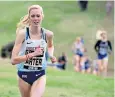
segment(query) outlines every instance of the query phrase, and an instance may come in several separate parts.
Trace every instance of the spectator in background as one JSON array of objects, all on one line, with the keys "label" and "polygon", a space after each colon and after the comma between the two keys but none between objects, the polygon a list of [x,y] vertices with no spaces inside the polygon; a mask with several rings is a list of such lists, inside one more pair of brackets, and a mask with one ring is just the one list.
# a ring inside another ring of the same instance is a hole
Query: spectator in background
[{"label": "spectator in background", "polygon": [[83,60],[81,64],[81,72],[84,73],[90,73],[91,71],[91,60],[88,56],[84,55]]},{"label": "spectator in background", "polygon": [[88,2],[87,0],[79,0],[78,2],[81,9],[81,11],[83,11],[87,10]]},{"label": "spectator in background", "polygon": [[97,58],[98,70],[98,74],[99,76],[102,72],[103,76],[106,76],[107,72],[108,58],[108,54],[110,54],[112,50],[111,42],[107,39],[107,32],[103,30],[100,30],[100,35],[99,39],[95,44],[94,48],[97,54]]},{"label": "spectator in background", "polygon": [[58,59],[58,64],[56,65],[58,69],[59,68],[63,70],[67,69],[66,68],[67,62],[67,57],[65,53],[66,52],[62,52],[62,54]]},{"label": "spectator in background", "polygon": [[[112,7],[112,1],[107,0],[109,1],[106,2],[106,12],[108,16],[112,10],[113,5]],[[114,2],[113,1],[113,3],[114,3]]]},{"label": "spectator in background", "polygon": [[10,42],[7,44],[3,46],[2,45],[1,52],[1,58],[11,58],[12,48],[13,50],[14,45],[14,41]]}]

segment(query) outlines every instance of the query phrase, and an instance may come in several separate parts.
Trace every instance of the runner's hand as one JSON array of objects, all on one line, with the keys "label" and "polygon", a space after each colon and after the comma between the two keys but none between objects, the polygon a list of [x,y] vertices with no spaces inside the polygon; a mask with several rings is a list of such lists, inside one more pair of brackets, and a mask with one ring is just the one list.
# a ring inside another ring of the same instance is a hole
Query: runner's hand
[{"label": "runner's hand", "polygon": [[35,51],[33,53],[34,56],[42,55],[43,53],[43,48],[37,47]]},{"label": "runner's hand", "polygon": [[51,56],[53,57],[50,57],[51,62],[53,63],[57,62],[57,60],[55,56]]}]

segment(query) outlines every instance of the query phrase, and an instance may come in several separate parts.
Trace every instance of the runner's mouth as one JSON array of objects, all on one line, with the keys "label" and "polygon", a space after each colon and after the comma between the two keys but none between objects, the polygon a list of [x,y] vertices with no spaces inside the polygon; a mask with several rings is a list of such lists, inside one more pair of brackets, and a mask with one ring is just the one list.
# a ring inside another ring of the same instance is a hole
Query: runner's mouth
[{"label": "runner's mouth", "polygon": [[39,24],[39,22],[34,22],[35,25]]}]

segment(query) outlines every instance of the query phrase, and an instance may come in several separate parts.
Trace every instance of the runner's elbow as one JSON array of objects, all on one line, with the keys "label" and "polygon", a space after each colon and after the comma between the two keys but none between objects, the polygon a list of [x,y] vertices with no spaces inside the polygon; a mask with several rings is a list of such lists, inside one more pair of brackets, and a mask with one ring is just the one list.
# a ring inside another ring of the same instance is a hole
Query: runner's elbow
[{"label": "runner's elbow", "polygon": [[11,61],[12,66],[13,65],[17,64],[17,62],[15,58],[12,58]]}]

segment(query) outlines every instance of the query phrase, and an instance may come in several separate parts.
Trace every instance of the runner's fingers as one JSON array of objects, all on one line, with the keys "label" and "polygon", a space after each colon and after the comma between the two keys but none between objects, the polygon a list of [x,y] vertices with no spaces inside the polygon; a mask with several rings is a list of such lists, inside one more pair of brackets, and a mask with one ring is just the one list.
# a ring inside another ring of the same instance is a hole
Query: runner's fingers
[{"label": "runner's fingers", "polygon": [[41,48],[36,48],[35,53],[37,55],[42,55],[43,53],[43,49]]}]

